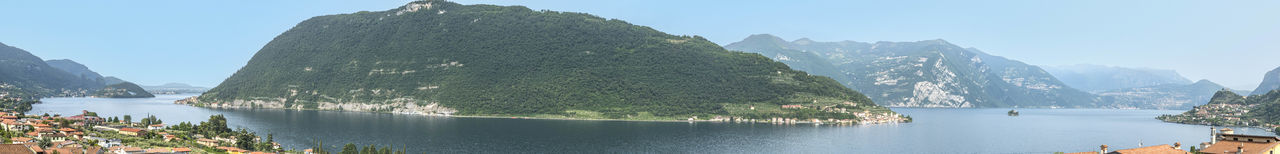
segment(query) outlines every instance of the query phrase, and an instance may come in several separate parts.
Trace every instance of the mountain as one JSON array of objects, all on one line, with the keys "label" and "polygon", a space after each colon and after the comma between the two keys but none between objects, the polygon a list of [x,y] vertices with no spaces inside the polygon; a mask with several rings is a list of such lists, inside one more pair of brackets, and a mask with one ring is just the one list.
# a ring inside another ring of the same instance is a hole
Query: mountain
[{"label": "mountain", "polygon": [[1280,89],[1280,67],[1272,70],[1266,73],[1262,82],[1256,89],[1252,91],[1252,94],[1255,95],[1265,94],[1271,91],[1276,89]]},{"label": "mountain", "polygon": [[1143,87],[1104,91],[1097,94],[1103,98],[1105,102],[1113,102],[1116,106],[1133,108],[1156,109],[1190,109],[1196,106],[1210,101],[1216,91],[1225,89],[1225,87],[1207,80],[1201,80],[1191,84],[1168,84]]},{"label": "mountain", "polygon": [[108,85],[101,90],[95,91],[92,96],[96,97],[115,98],[148,98],[155,97],[154,95],[148,92],[141,87],[133,83],[129,82],[117,83],[119,84]]},{"label": "mountain", "polygon": [[41,59],[24,50],[0,43],[0,86],[12,86],[12,88],[5,88],[39,97],[62,96],[82,96],[89,92],[104,87],[96,81],[89,80],[51,66]]},{"label": "mountain", "polygon": [[167,83],[167,84],[156,86],[142,86],[142,88],[151,93],[156,94],[170,94],[191,93],[202,93],[208,90],[210,88],[192,86],[187,84],[179,83]]},{"label": "mountain", "polygon": [[1077,89],[1095,93],[1104,91],[1153,86],[1170,84],[1185,85],[1193,83],[1173,70],[1167,70],[1140,68],[1134,68],[1116,67],[1097,65],[1079,64],[1077,65],[1053,66],[1040,66],[1045,70],[1069,86]]},{"label": "mountain", "polygon": [[88,67],[84,65],[68,59],[58,59],[54,60],[50,60],[44,61],[49,65],[53,67],[67,72],[86,80],[90,80],[100,84],[105,85],[105,79],[102,75],[89,69]]},{"label": "mountain", "polygon": [[868,43],[851,41],[831,42],[820,42],[804,39],[788,42],[769,34],[759,34],[725,46],[728,49],[762,54],[804,71],[836,79],[848,87],[867,94],[878,104],[896,107],[1051,107],[1104,107],[1094,95],[1068,87],[1038,67],[981,52],[977,49],[960,47],[940,39],[911,42],[882,42]]},{"label": "mountain", "polygon": [[443,1],[429,0],[412,2],[396,9],[314,17],[279,35],[257,52],[247,64],[219,85],[198,97],[177,102],[204,106],[242,108],[280,108],[387,112],[426,114],[611,119],[709,119],[714,116],[842,119],[888,117],[894,122],[901,118],[887,109],[876,105],[860,93],[841,86],[835,80],[795,70],[757,54],[729,51],[699,36],[674,36],[650,28],[581,13],[536,11],[520,6],[464,5]]}]

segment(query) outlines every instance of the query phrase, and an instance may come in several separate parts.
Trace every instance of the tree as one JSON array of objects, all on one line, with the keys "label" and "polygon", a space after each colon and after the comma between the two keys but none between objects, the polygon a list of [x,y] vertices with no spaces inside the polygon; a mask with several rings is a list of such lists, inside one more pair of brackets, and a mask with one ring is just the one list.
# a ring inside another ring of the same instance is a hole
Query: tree
[{"label": "tree", "polygon": [[349,143],[345,145],[344,145],[342,149],[339,153],[342,154],[359,154],[359,149],[355,144]]},{"label": "tree", "polygon": [[127,124],[133,123],[131,121],[132,119],[130,115],[124,115],[123,117],[123,121]]},{"label": "tree", "polygon": [[246,130],[246,129],[241,128],[236,134],[236,141],[235,146],[242,149],[249,150],[260,150],[256,148],[258,148],[253,141],[256,135],[254,135]]}]

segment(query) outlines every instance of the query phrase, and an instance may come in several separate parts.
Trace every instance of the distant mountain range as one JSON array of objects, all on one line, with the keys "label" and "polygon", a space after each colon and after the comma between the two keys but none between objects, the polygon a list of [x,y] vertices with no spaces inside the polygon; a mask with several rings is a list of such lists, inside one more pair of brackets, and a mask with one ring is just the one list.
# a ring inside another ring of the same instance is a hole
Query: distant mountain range
[{"label": "distant mountain range", "polygon": [[1094,93],[1111,90],[1117,90],[1129,88],[1135,88],[1169,84],[1182,85],[1192,84],[1192,81],[1185,78],[1173,70],[1148,69],[1144,68],[1128,68],[1097,65],[1080,64],[1078,65],[1054,66],[1040,66],[1070,87]]},{"label": "distant mountain range", "polygon": [[1201,105],[1207,102],[1212,98],[1216,91],[1226,89],[1225,87],[1207,80],[1201,80],[1191,84],[1167,84],[1143,87],[1119,89],[1104,91],[1097,93],[1106,102],[1113,102],[1113,106],[1139,108],[1154,109],[1189,109],[1197,105]]},{"label": "distant mountain range", "polygon": [[[33,99],[43,97],[71,97],[98,96],[105,90],[118,91],[132,94],[127,97],[151,97],[149,93],[140,89],[127,88],[129,85],[118,85],[118,83],[112,83],[112,77],[105,77],[88,69],[88,67],[73,61],[64,59],[45,61],[24,50],[0,43],[0,93],[1,97],[20,97]],[[113,97],[111,96],[99,96],[101,97]]]},{"label": "distant mountain range", "polygon": [[1255,95],[1265,94],[1271,91],[1276,89],[1280,89],[1280,67],[1272,70],[1266,73],[1262,82],[1256,89],[1252,91],[1252,94]]},{"label": "distant mountain range", "polygon": [[172,94],[193,93],[202,93],[210,89],[206,87],[198,87],[186,84],[180,83],[168,83],[163,85],[153,86],[142,86],[142,88],[149,92],[156,94]]},{"label": "distant mountain range", "polygon": [[311,109],[429,114],[444,114],[605,119],[710,119],[715,117],[829,119],[859,119],[863,122],[901,121],[900,116],[830,78],[810,75],[756,54],[729,51],[701,37],[671,35],[647,27],[581,13],[533,10],[520,6],[466,5],[436,0],[413,2],[392,10],[321,16],[311,18],[276,37],[253,56],[246,65],[219,85],[198,97],[178,102],[210,107]]},{"label": "distant mountain range", "polygon": [[1013,60],[987,54],[976,49],[961,47],[939,39],[913,42],[882,42],[868,43],[851,41],[823,42],[801,39],[789,42],[769,34],[758,34],[725,46],[727,49],[758,53],[789,65],[794,68],[818,75],[829,76],[849,87],[864,93],[880,104],[895,107],[1070,107],[1105,107],[1096,96],[1069,87],[1038,67]]}]

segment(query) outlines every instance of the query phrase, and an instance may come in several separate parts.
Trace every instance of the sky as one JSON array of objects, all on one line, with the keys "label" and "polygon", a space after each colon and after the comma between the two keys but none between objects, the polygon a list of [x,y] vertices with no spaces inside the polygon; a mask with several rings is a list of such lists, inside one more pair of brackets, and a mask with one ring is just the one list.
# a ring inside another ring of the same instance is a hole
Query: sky
[{"label": "sky", "polygon": [[[961,46],[978,48],[988,53],[1036,65],[1094,64],[1127,67],[1173,69],[1192,80],[1207,79],[1235,89],[1253,90],[1265,72],[1280,66],[1280,5],[1280,1],[1203,1],[1157,0],[1116,1],[1106,0],[1034,1],[1007,0],[935,1],[913,0],[885,1],[777,1],[749,0],[721,1],[657,0],[458,0],[464,4],[522,5],[533,9],[588,13],[606,18],[618,19],[677,35],[700,35],[722,45],[737,41],[753,34],[769,33],[790,40],[808,38],[818,41],[909,41],[943,39]],[[149,85],[177,82],[203,86],[214,86],[243,66],[254,53],[274,37],[307,18],[323,15],[386,10],[405,4],[408,0],[326,0],[256,1],[239,0],[221,1],[4,1],[0,6],[0,42],[27,50],[46,59],[71,59],[85,64],[99,73]]]}]

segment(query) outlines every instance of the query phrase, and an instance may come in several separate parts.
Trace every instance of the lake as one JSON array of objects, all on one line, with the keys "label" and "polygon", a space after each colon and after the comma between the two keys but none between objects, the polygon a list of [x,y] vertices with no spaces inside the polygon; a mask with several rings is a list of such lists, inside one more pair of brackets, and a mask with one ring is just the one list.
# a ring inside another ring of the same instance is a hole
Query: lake
[{"label": "lake", "polygon": [[[76,115],[85,110],[97,112],[104,117],[130,115],[136,120],[151,114],[170,124],[205,121],[210,115],[225,114],[230,126],[249,129],[263,136],[270,132],[278,143],[301,150],[310,147],[313,140],[321,140],[333,150],[345,143],[394,145],[398,148],[407,147],[410,153],[643,153],[1039,153],[1096,151],[1099,145],[1108,144],[1112,150],[1181,142],[1186,148],[1209,140],[1210,126],[1165,123],[1153,118],[1159,115],[1182,113],[1177,110],[1061,109],[1019,109],[1021,116],[1011,117],[1006,115],[1007,109],[940,109],[896,108],[892,110],[915,118],[914,123],[848,126],[787,125],[716,123],[554,120],[441,117],[376,113],[324,111],[297,111],[266,109],[247,110],[211,109],[172,104],[174,100],[193,95],[160,95],[155,98],[127,99],[92,98],[46,98],[27,114],[60,114],[64,116]],[[1273,135],[1264,129],[1232,127],[1240,134]]]}]

